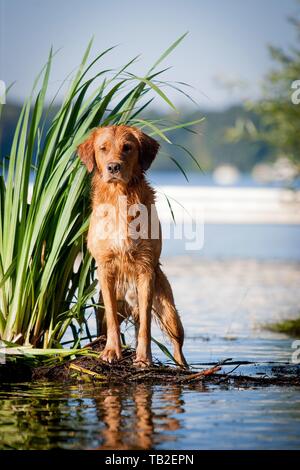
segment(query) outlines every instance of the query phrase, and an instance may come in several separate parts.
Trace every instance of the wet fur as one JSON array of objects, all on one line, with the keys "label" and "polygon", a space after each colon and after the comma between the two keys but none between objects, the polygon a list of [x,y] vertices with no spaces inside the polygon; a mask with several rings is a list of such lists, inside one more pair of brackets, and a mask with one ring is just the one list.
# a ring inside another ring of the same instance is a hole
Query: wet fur
[{"label": "wet fur", "polygon": [[[102,298],[105,308],[98,311],[98,334],[107,334],[107,343],[102,357],[110,362],[121,357],[120,333],[119,326],[123,319],[130,316],[134,319],[137,329],[137,344],[136,363],[139,367],[151,364],[151,315],[154,314],[173,343],[175,360],[182,366],[186,365],[182,350],[184,335],[183,327],[176,309],[170,284],[161,269],[159,261],[161,250],[161,230],[157,238],[133,239],[128,236],[123,240],[118,235],[120,228],[116,220],[112,220],[107,216],[113,227],[111,239],[99,239],[99,209],[104,204],[114,205],[118,217],[118,202],[120,196],[126,196],[128,207],[134,204],[142,204],[148,208],[148,218],[149,234],[151,229],[151,208],[155,203],[155,193],[145,178],[145,173],[156,156],[159,146],[155,140],[134,127],[122,126],[112,126],[94,130],[87,140],[78,147],[78,153],[88,170],[93,173],[92,184],[92,212],[88,235],[88,247],[97,264]],[[109,180],[110,176],[107,172],[107,164],[112,160],[121,164],[120,180]],[[128,143],[131,152],[124,159],[123,150]],[[130,217],[126,217],[125,224],[130,222]],[[158,216],[152,212],[154,219]]]}]

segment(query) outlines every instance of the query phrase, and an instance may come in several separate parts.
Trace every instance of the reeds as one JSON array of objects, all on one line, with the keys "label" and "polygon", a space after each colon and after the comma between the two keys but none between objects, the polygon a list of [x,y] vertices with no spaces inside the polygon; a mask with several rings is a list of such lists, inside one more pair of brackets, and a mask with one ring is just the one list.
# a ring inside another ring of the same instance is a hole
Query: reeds
[{"label": "reeds", "polygon": [[[88,46],[78,70],[69,87],[63,102],[58,108],[53,100],[49,105],[46,98],[53,58],[52,50],[47,62],[35,83],[31,94],[24,104],[16,127],[10,154],[1,156],[2,168],[0,179],[0,337],[8,346],[19,345],[47,348],[61,348],[61,340],[70,326],[74,335],[74,347],[78,344],[80,333],[85,327],[89,337],[86,313],[96,289],[93,262],[85,247],[85,236],[89,220],[88,177],[76,154],[76,147],[93,127],[114,124],[127,124],[142,127],[148,133],[168,142],[167,131],[199,122],[170,125],[152,120],[141,119],[140,115],[156,96],[175,108],[162,89],[165,83],[158,80],[158,76],[165,71],[156,69],[162,61],[182,40],[183,35],[165,52],[144,77],[138,77],[130,72],[131,61],[116,71],[100,68],[111,49],[106,50],[88,63],[92,43]],[[75,260],[78,266],[74,271]]]}]

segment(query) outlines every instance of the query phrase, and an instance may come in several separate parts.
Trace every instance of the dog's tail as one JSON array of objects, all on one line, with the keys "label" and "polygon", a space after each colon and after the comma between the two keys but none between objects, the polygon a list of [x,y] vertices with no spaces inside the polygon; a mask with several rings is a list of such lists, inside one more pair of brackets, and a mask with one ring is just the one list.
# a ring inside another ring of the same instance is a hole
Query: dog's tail
[{"label": "dog's tail", "polygon": [[186,361],[182,352],[182,348],[184,340],[184,331],[181,320],[175,305],[172,290],[169,281],[159,266],[157,266],[153,302],[153,312],[155,317],[158,321],[162,329],[169,337],[172,342],[174,349],[174,357],[177,363],[178,363],[182,366],[187,367]]}]

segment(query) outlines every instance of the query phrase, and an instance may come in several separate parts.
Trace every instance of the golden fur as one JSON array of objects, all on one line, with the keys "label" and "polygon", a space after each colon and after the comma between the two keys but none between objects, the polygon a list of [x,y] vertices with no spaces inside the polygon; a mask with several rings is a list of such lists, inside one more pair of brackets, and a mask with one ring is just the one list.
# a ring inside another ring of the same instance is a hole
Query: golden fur
[{"label": "golden fur", "polygon": [[[89,172],[93,172],[92,187],[92,212],[88,235],[88,247],[98,266],[98,274],[105,311],[98,309],[98,334],[107,333],[107,343],[102,357],[109,362],[121,358],[120,324],[123,319],[129,316],[133,317],[137,326],[136,366],[144,366],[151,364],[151,316],[152,310],[173,343],[175,360],[182,366],[186,365],[182,350],[184,331],[174,301],[170,285],[160,266],[159,259],[161,251],[161,232],[155,208],[155,193],[145,178],[144,172],[149,168],[159,149],[159,143],[136,128],[127,126],[110,126],[94,130],[86,141],[78,146],[78,154]],[[147,224],[141,222],[138,230],[147,232],[147,236],[132,238],[129,231],[121,232],[121,227],[128,229],[136,219],[130,212],[132,206],[142,204],[147,210]],[[108,227],[109,236],[103,236]],[[110,213],[110,207],[114,207],[114,212]]]}]

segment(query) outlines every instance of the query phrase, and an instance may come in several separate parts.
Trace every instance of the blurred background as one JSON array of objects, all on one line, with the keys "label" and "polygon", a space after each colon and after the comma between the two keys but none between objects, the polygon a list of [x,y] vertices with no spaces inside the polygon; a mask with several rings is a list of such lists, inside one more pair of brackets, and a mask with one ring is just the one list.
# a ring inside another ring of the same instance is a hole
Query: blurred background
[{"label": "blurred background", "polygon": [[[299,276],[300,247],[299,140],[300,105],[293,103],[293,82],[300,78],[299,43],[300,28],[299,23],[300,3],[295,0],[274,0],[243,2],[236,0],[221,2],[215,0],[153,1],[148,9],[135,0],[106,2],[93,0],[86,2],[75,0],[44,2],[37,0],[0,0],[1,24],[0,77],[8,86],[12,84],[3,113],[0,133],[1,155],[7,157],[22,102],[30,92],[33,81],[45,61],[51,45],[56,54],[49,88],[59,103],[63,98],[65,88],[79,63],[88,41],[94,36],[94,54],[114,45],[118,45],[104,59],[106,69],[115,69],[140,54],[130,69],[141,77],[169,45],[184,33],[190,32],[166,60],[164,78],[167,83],[164,90],[178,109],[177,113],[169,108],[163,100],[155,99],[144,116],[168,121],[187,122],[205,118],[189,132],[183,128],[167,134],[174,145],[164,145],[148,176],[158,192],[158,207],[165,234],[164,255],[167,259],[176,258],[176,266],[184,256],[199,269],[199,259],[214,262],[281,262],[291,269],[289,276]],[[193,232],[195,222],[203,242],[192,251],[187,250],[187,237],[168,234],[176,219],[177,227],[184,224]],[[264,305],[265,312],[272,312],[273,317],[299,314],[299,294],[292,295],[286,290],[290,308],[284,300],[284,307]],[[226,267],[226,279],[232,272],[232,282],[236,284],[237,292],[231,291],[230,306],[234,311],[239,301],[240,275]],[[264,264],[253,270],[240,264],[240,270],[262,276]],[[274,290],[280,285],[278,263],[272,271]],[[210,267],[206,266],[201,283],[209,277]],[[187,147],[198,163],[181,150]],[[190,269],[181,266],[180,273],[186,276]],[[179,296],[178,303],[186,311],[184,299]],[[212,290],[221,288],[213,285]],[[196,299],[192,304],[198,307]],[[171,201],[173,216],[169,206]]]},{"label": "blurred background", "polygon": [[[38,0],[10,1],[0,0],[1,23],[0,76],[7,86],[12,85],[3,114],[0,135],[1,156],[8,155],[21,103],[30,92],[34,79],[44,63],[51,45],[56,53],[50,88],[58,101],[62,100],[65,88],[79,63],[83,52],[90,38],[94,36],[94,54],[113,45],[118,46],[104,58],[107,69],[114,69],[140,54],[131,70],[141,76],[169,45],[184,32],[190,32],[179,46],[167,59],[164,79],[171,85],[165,91],[178,109],[178,113],[171,112],[163,100],[155,99],[145,117],[182,122],[188,122],[204,117],[203,123],[193,127],[194,133],[181,129],[169,133],[170,140],[175,143],[172,148],[164,146],[151,171],[151,181],[159,188],[161,213],[168,224],[172,221],[164,195],[172,197],[174,214],[181,220],[182,204],[191,212],[201,208],[207,228],[204,234],[205,242],[199,253],[205,256],[245,256],[300,259],[299,226],[300,221],[299,198],[295,190],[299,185],[299,144],[298,129],[300,105],[292,104],[292,83],[300,77],[299,52],[299,19],[300,3],[295,0],[273,0],[246,2],[231,0],[225,2],[188,0],[186,3],[154,0],[147,11],[135,0],[110,2],[91,0],[86,4],[77,0],[42,2]],[[185,248],[178,242],[164,245],[168,253]],[[182,146],[190,150],[202,169],[183,151]],[[186,174],[186,178],[170,157],[177,160]],[[179,87],[191,98],[177,91]],[[214,236],[215,230],[223,236]],[[221,233],[219,224],[223,224]]]},{"label": "blurred background", "polygon": [[[22,102],[30,92],[34,79],[44,63],[51,46],[55,52],[54,65],[50,81],[51,94],[60,102],[89,40],[94,37],[93,51],[95,55],[106,48],[117,45],[104,59],[104,68],[115,69],[139,55],[130,69],[138,75],[144,74],[168,46],[186,31],[187,36],[166,60],[164,78],[167,83],[164,90],[177,108],[177,113],[158,97],[154,100],[145,116],[172,122],[187,122],[205,118],[189,132],[183,128],[167,133],[174,145],[163,144],[161,153],[154,163],[149,176],[158,193],[158,207],[165,238],[163,254],[168,260],[185,256],[199,267],[199,257],[212,262],[223,260],[258,262],[268,261],[286,263],[298,272],[295,262],[300,261],[300,253],[299,142],[300,105],[292,103],[293,83],[300,78],[299,43],[300,28],[299,23],[300,3],[296,0],[273,0],[245,2],[234,0],[220,2],[216,0],[153,1],[150,8],[144,8],[137,0],[107,2],[90,0],[86,3],[76,0],[44,2],[37,0],[0,0],[1,26],[0,77],[8,86],[12,84],[4,107],[0,132],[1,155],[7,157]],[[287,315],[298,316],[299,294],[292,298],[287,290],[291,308],[271,308],[274,317]],[[197,232],[203,242],[191,251],[187,250],[188,234]],[[230,299],[233,311],[238,303],[240,285],[233,268],[231,277],[239,290]],[[276,277],[279,270],[273,267],[274,290],[279,283]],[[174,219],[182,234],[174,234]],[[187,148],[198,164],[181,148]],[[181,273],[186,275],[189,270],[182,267]],[[256,270],[259,277],[263,271],[261,267]],[[227,267],[226,278],[232,272]],[[271,312],[269,303],[264,310]],[[206,266],[205,275],[211,271]],[[186,230],[180,230],[184,223]]]}]

